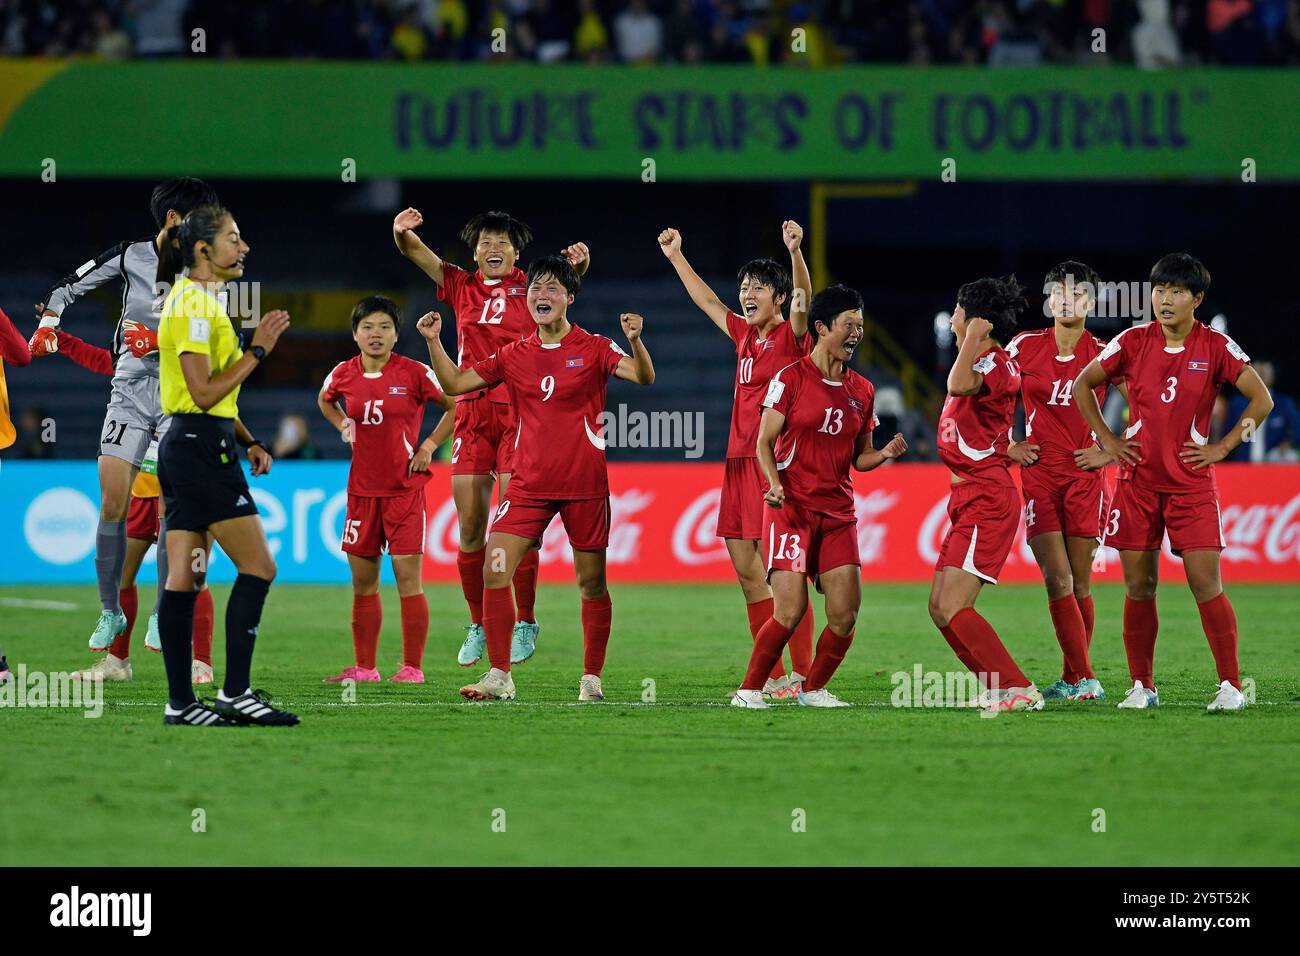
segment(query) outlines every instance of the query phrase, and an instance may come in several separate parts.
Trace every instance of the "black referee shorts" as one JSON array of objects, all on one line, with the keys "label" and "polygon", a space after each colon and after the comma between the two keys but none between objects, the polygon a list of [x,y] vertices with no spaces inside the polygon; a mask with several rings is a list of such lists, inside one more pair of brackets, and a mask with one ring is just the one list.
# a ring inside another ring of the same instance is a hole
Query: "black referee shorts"
[{"label": "black referee shorts", "polygon": [[172,416],[158,450],[158,475],[165,504],[167,528],[172,530],[203,531],[216,522],[259,513],[239,460],[233,420],[204,414],[178,414]]}]

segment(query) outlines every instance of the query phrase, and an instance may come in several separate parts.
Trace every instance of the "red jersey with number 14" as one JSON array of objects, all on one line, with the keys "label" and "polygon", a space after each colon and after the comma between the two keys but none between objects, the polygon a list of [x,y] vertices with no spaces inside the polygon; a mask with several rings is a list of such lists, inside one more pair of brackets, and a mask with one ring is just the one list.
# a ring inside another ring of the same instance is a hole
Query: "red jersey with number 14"
[{"label": "red jersey with number 14", "polygon": [[[532,334],[536,327],[527,306],[527,274],[517,267],[500,280],[485,279],[479,271],[468,271],[452,264],[443,262],[443,283],[437,289],[438,298],[452,305],[456,320],[458,352],[457,361],[459,368],[468,368],[496,353],[506,344]],[[508,404],[509,399],[505,389],[495,389],[485,392],[491,401]],[[458,402],[484,396],[483,390],[455,397]]]},{"label": "red jersey with number 14", "polygon": [[851,470],[861,435],[870,435],[877,422],[874,411],[874,387],[867,378],[846,367],[840,382],[829,381],[809,356],[781,370],[771,381],[762,405],[785,415],[785,422],[774,449],[782,484],[789,501],[806,510],[852,521],[855,515]]},{"label": "red jersey with number 14", "polygon": [[608,497],[609,491],[604,439],[601,429],[608,380],[626,353],[611,340],[574,325],[559,343],[542,343],[536,331],[528,338],[507,344],[497,354],[475,364],[474,369],[490,386],[502,382],[516,413],[517,431],[512,460],[511,495],[544,500],[572,500]]},{"label": "red jersey with number 14", "polygon": [[962,396],[949,395],[942,410],[938,432],[938,456],[952,473],[964,480],[988,481],[1015,486],[1009,472],[1010,459],[1006,455],[1014,418],[1016,397],[1021,387],[1021,376],[1016,362],[1000,347],[995,345],[977,358],[971,367],[984,377],[979,393]]},{"label": "red jersey with number 14", "polygon": [[766,338],[760,338],[759,327],[750,325],[740,316],[728,311],[726,318],[728,334],[736,347],[737,363],[727,458],[756,458],[756,444],[764,397],[772,377],[783,368],[810,352],[812,336],[805,334],[801,340],[795,336],[789,321],[781,321]]},{"label": "red jersey with number 14", "polygon": [[[1040,446],[1039,458],[1032,467],[1068,478],[1099,474],[1079,469],[1074,460],[1074,451],[1095,444],[1095,436],[1073,403],[1073,382],[1106,345],[1092,333],[1084,331],[1071,356],[1059,356],[1054,326],[1046,329],[1021,333],[1012,339],[1006,351],[1022,373],[1020,393],[1026,416],[1026,441]],[[1104,383],[1094,391],[1099,405],[1104,403],[1107,387]]]},{"label": "red jersey with number 14", "polygon": [[394,353],[381,371],[370,373],[364,370],[359,355],[336,366],[325,379],[322,397],[329,403],[344,401],[345,414],[356,423],[348,486],[349,494],[368,497],[390,497],[403,495],[424,485],[430,476],[426,473],[407,474],[408,464],[422,440],[420,434],[425,403],[439,399],[442,395],[433,372],[427,365]]}]

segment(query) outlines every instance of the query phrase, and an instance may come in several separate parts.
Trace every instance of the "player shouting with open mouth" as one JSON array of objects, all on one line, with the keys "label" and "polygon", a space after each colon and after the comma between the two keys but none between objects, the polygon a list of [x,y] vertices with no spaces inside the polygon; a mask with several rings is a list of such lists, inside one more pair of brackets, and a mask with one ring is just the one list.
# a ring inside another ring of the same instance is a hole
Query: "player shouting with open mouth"
[{"label": "player shouting with open mouth", "polygon": [[579,701],[603,701],[601,675],[611,628],[612,608],[606,584],[606,553],[610,529],[610,500],[604,438],[599,433],[609,376],[649,386],[655,378],[652,360],[641,338],[643,318],[626,312],[619,319],[632,351],[630,357],[609,338],[592,334],[570,322],[566,314],[580,288],[580,278],[568,258],[548,255],[529,264],[527,303],[535,324],[531,336],[511,343],[467,369],[457,368],[440,343],[441,318],[436,312],[423,316],[416,325],[428,342],[431,365],[445,393],[454,396],[503,384],[516,414],[518,432],[510,486],[497,511],[485,551],[484,625],[490,668],[479,681],[460,689],[467,699],[512,699],[516,692],[511,675],[510,629],[516,617],[508,584],[527,552],[540,546],[542,534],[558,512],[571,542],[580,593],[585,667],[579,683]]},{"label": "player shouting with open mouth", "polygon": [[847,366],[863,334],[862,298],[857,291],[838,284],[822,291],[812,301],[808,320],[818,339],[811,353],[774,375],[767,390],[756,446],[758,464],[767,483],[764,513],[767,575],[773,595],[773,616],[761,626],[741,689],[731,699],[735,707],[770,708],[762,695],[762,686],[808,608],[807,579],[824,594],[827,624],[817,643],[817,651],[797,696],[801,705],[820,707],[849,706],[825,689],[852,642],[861,593],[860,562],[851,470],[869,471],[904,453],[907,444],[899,433],[880,451],[872,449],[871,436],[876,423],[873,384]]},{"label": "player shouting with open mouth", "polygon": [[[1118,707],[1142,710],[1159,704],[1153,677],[1158,622],[1155,599],[1161,542],[1167,531],[1173,553],[1180,555],[1216,665],[1220,687],[1208,710],[1241,710],[1247,702],[1240,688],[1237,621],[1220,579],[1220,552],[1224,546],[1214,466],[1258,430],[1274,405],[1269,391],[1233,339],[1199,322],[1194,314],[1211,282],[1203,263],[1187,254],[1169,254],[1154,265],[1150,277],[1155,320],[1120,332],[1077,378],[1074,388],[1075,403],[1107,454],[1122,463],[1105,530],[1107,543],[1119,550],[1126,584],[1123,635],[1133,686]],[[1131,420],[1122,437],[1114,435],[1105,424],[1093,390],[1105,382],[1122,380],[1127,384]],[[1223,384],[1232,383],[1249,401],[1237,424],[1217,442],[1208,442],[1213,406]]]},{"label": "player shouting with open mouth", "polygon": [[[424,222],[419,211],[411,207],[396,215],[392,233],[399,250],[438,284],[437,297],[452,306],[456,323],[459,367],[466,368],[496,353],[508,343],[533,334],[535,326],[526,304],[527,278],[515,263],[533,236],[528,226],[506,213],[495,211],[478,214],[463,227],[459,238],[472,250],[477,270],[470,272],[440,258],[414,233]],[[512,454],[516,440],[516,417],[504,387],[458,395],[452,451],[452,486],[459,527],[458,571],[471,620],[457,658],[460,666],[471,666],[483,657],[485,642],[483,622],[484,550],[493,483],[498,482],[498,502],[506,499],[513,469]],[[525,555],[513,579],[519,617],[513,627],[511,661],[519,664],[533,656],[540,628],[534,616],[539,554],[533,550]],[[561,252],[581,277],[591,264],[586,244],[575,243]]]}]

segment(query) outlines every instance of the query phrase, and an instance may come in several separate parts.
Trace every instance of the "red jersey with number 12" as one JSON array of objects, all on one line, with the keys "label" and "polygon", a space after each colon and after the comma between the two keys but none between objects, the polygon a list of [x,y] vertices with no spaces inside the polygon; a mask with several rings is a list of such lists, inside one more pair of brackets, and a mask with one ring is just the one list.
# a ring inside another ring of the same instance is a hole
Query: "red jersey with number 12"
[{"label": "red jersey with number 12", "polygon": [[964,480],[988,481],[1014,486],[1009,470],[1010,459],[1006,455],[1014,419],[1016,397],[1021,387],[1021,376],[1015,361],[1000,347],[995,345],[976,359],[972,367],[984,377],[978,394],[959,396],[949,395],[942,410],[938,432],[939,457],[952,473]]},{"label": "red jersey with number 12", "polygon": [[[449,263],[443,262],[443,283],[437,289],[438,298],[452,305],[456,320],[458,352],[457,363],[460,368],[468,368],[496,353],[506,344],[532,334],[537,326],[527,308],[527,274],[517,267],[500,280],[486,280],[478,270],[471,272]],[[504,404],[510,402],[505,389],[494,389],[486,392],[490,400]],[[486,393],[478,391],[455,397],[458,402],[481,397]]]},{"label": "red jersey with number 12", "polygon": [[[1084,331],[1071,356],[1059,356],[1054,326],[1046,329],[1020,333],[1009,344],[1005,353],[1016,362],[1021,374],[1020,393],[1026,416],[1026,441],[1040,446],[1039,458],[1032,467],[1064,477],[1097,476],[1099,471],[1088,472],[1078,468],[1074,460],[1074,451],[1094,445],[1096,437],[1073,403],[1073,384],[1075,379],[1104,348],[1104,343],[1090,332]],[[1104,383],[1094,391],[1099,405],[1104,403],[1107,387]]]},{"label": "red jersey with number 12", "polygon": [[370,374],[364,370],[359,355],[336,366],[324,381],[323,398],[328,402],[344,401],[345,414],[356,423],[348,486],[349,494],[368,497],[390,497],[403,495],[424,485],[430,476],[426,473],[407,474],[408,465],[421,441],[420,433],[425,403],[439,399],[442,395],[433,372],[427,365],[394,353],[381,371]]},{"label": "red jersey with number 12", "polygon": [[737,364],[727,458],[755,458],[758,430],[764,398],[770,381],[777,372],[811,351],[811,336],[806,333],[802,339],[797,338],[789,321],[781,321],[766,338],[760,338],[759,327],[750,325],[740,316],[728,311],[726,319],[728,333],[736,348]]}]

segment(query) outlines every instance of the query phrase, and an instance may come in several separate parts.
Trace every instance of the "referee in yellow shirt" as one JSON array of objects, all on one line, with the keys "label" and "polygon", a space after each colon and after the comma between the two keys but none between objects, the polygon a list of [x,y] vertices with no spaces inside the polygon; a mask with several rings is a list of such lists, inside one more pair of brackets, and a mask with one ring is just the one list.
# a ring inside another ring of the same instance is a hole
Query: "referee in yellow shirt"
[{"label": "referee in yellow shirt", "polygon": [[[158,283],[173,283],[162,307],[158,339],[162,411],[167,417],[158,455],[158,474],[165,502],[168,578],[158,609],[160,637],[169,690],[164,723],[193,726],[298,724],[298,716],[272,707],[265,692],[250,690],[251,661],[263,606],[276,568],[236,450],[236,422],[239,387],[273,348],[290,323],[288,313],[278,310],[263,315],[247,352],[241,350],[235,327],[217,296],[224,285],[243,276],[247,246],[230,211],[217,206],[200,206],[169,232],[159,260]],[[207,571],[201,557],[206,544],[205,532],[210,532],[235,565],[238,573],[227,603],[225,683],[212,708],[196,700],[191,687],[191,632],[196,598]]]}]

